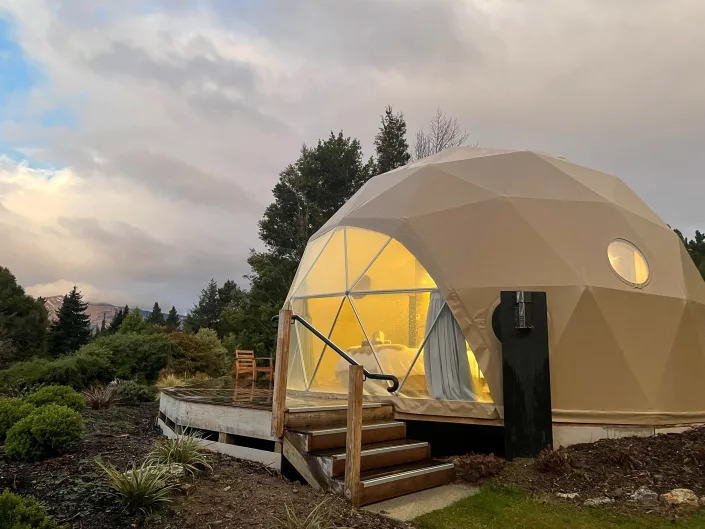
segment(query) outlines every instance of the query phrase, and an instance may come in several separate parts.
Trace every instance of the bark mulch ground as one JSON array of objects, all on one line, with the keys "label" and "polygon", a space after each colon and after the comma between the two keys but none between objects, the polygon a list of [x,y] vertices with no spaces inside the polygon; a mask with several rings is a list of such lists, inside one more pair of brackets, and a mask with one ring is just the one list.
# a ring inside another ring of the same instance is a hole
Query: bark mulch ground
[{"label": "bark mulch ground", "polygon": [[[493,462],[483,455],[464,456],[458,459],[461,469],[466,468],[467,481],[476,483],[486,481],[518,486],[538,496],[555,499],[557,493],[579,493],[572,503],[580,503],[589,498],[607,497],[615,500],[614,508],[627,512],[644,511],[645,507],[638,507],[627,501],[629,495],[643,485],[660,495],[676,488],[690,488],[700,497],[705,495],[705,428],[695,428],[682,433],[661,434],[656,436],[609,439],[562,448],[556,452],[546,452],[537,459],[520,459],[503,464]],[[663,503],[646,508],[650,512],[666,514],[672,513]]]},{"label": "bark mulch ground", "polygon": [[287,508],[302,517],[322,502],[327,522],[342,527],[392,529],[408,527],[372,513],[354,510],[343,498],[313,490],[307,486],[290,482],[264,466],[213,454],[213,472],[201,474],[188,488],[185,494],[173,495],[171,504],[159,508],[146,517],[126,513],[117,499],[105,485],[104,475],[94,461],[99,458],[123,470],[142,462],[155,441],[161,434],[154,424],[158,409],[156,403],[138,407],[115,407],[105,410],[87,410],[84,414],[86,432],[83,439],[62,456],[35,463],[9,461],[0,453],[0,490],[7,488],[17,493],[37,497],[58,520],[78,529],[113,529],[135,527],[158,529],[212,529],[270,528],[279,527],[278,520],[286,520]]}]

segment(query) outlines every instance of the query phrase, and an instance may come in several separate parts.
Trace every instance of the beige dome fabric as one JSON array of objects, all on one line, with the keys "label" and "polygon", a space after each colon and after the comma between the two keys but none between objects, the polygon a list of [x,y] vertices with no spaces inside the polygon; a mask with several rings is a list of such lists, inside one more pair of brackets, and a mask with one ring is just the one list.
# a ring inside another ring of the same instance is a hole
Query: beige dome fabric
[{"label": "beige dome fabric", "polygon": [[[312,237],[311,241],[338,226],[355,226],[390,235],[408,248],[432,276],[459,323],[489,383],[494,400],[501,405],[501,350],[489,322],[501,290],[546,290],[550,324],[551,390],[555,421],[616,424],[670,424],[705,421],[705,284],[677,236],[641,199],[618,178],[540,153],[458,147],[371,179]],[[636,247],[648,265],[648,281],[638,286],[620,278],[609,262],[607,248],[615,240],[627,241]]]}]

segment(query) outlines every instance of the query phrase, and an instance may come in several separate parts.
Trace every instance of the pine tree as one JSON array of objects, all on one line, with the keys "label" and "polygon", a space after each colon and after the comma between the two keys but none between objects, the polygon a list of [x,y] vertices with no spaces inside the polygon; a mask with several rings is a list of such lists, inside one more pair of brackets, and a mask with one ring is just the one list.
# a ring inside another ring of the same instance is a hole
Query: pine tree
[{"label": "pine tree", "polygon": [[381,118],[381,126],[374,140],[377,157],[377,169],[379,173],[384,173],[407,164],[410,159],[409,146],[406,139],[406,123],[402,112],[395,114],[391,105],[385,108],[385,113]]},{"label": "pine tree", "polygon": [[137,307],[127,314],[118,331],[119,334],[141,334],[147,332],[150,328],[147,324],[142,316],[142,311]]},{"label": "pine tree", "polygon": [[81,293],[74,287],[71,292],[64,296],[62,305],[57,314],[57,320],[51,324],[48,339],[48,350],[51,355],[56,356],[75,351],[90,341],[92,333],[89,316],[85,313],[88,305],[83,302]]},{"label": "pine tree", "polygon": [[127,313],[124,309],[116,309],[112,320],[107,329],[107,334],[113,334],[117,332],[122,324]]},{"label": "pine tree", "polygon": [[179,328],[181,323],[177,311],[173,305],[170,310],[166,319],[166,326],[168,330],[175,330]]},{"label": "pine tree", "polygon": [[102,321],[100,327],[96,327],[95,336],[96,337],[102,336],[107,334],[107,331],[106,316],[104,312]]},{"label": "pine tree", "polygon": [[158,303],[159,302],[155,302],[151,314],[147,317],[145,321],[150,324],[162,326],[165,325],[165,318],[163,313]]},{"label": "pine tree", "polygon": [[25,293],[23,288],[18,284],[14,275],[6,268],[0,266],[0,357],[0,363],[4,362],[8,364],[18,360],[26,360],[33,356],[43,356],[46,352],[46,337],[49,324],[45,301],[41,298],[35,299]]},{"label": "pine tree", "polygon": [[212,278],[207,286],[202,291],[198,302],[194,307],[187,315],[184,321],[184,327],[192,332],[196,332],[202,328],[208,328],[216,330],[220,317],[220,306],[217,282]]}]

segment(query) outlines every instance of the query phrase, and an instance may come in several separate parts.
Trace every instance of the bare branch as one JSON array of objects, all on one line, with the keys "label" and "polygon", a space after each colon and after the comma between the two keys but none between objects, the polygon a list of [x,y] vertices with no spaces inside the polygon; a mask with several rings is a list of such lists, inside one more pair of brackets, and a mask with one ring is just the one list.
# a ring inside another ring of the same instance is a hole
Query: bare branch
[{"label": "bare branch", "polygon": [[451,118],[438,107],[436,112],[429,123],[427,131],[421,130],[417,131],[414,153],[415,159],[420,159],[437,153],[446,149],[463,145],[469,137],[469,133],[466,129],[462,129],[459,124],[457,118]]}]

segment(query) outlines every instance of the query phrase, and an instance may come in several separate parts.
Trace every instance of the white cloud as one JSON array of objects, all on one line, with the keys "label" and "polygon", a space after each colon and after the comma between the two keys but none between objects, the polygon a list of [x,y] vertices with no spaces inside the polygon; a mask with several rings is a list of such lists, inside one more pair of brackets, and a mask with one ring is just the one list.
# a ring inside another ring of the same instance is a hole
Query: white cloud
[{"label": "white cloud", "polygon": [[704,3],[700,0],[592,0],[500,1],[364,0],[353,2],[320,2],[316,0],[258,2],[247,9],[240,3],[155,1],[147,4],[134,0],[98,5],[87,0],[39,1],[11,0],[7,5],[26,56],[41,66],[46,77],[10,115],[36,116],[58,106],[75,112],[78,126],[45,128],[32,121],[0,121],[0,139],[20,146],[29,158],[61,169],[49,172],[0,158],[0,262],[9,266],[26,284],[51,284],[62,278],[87,283],[106,291],[124,292],[144,306],[154,299],[186,309],[209,277],[238,279],[247,269],[244,258],[257,241],[257,224],[279,171],[296,158],[300,145],[340,129],[361,139],[368,153],[384,105],[391,104],[405,112],[411,137],[439,105],[458,117],[482,146],[534,148],[621,175],[666,220],[677,226],[705,226],[700,197],[704,196],[705,70],[696,66],[705,63]]}]

